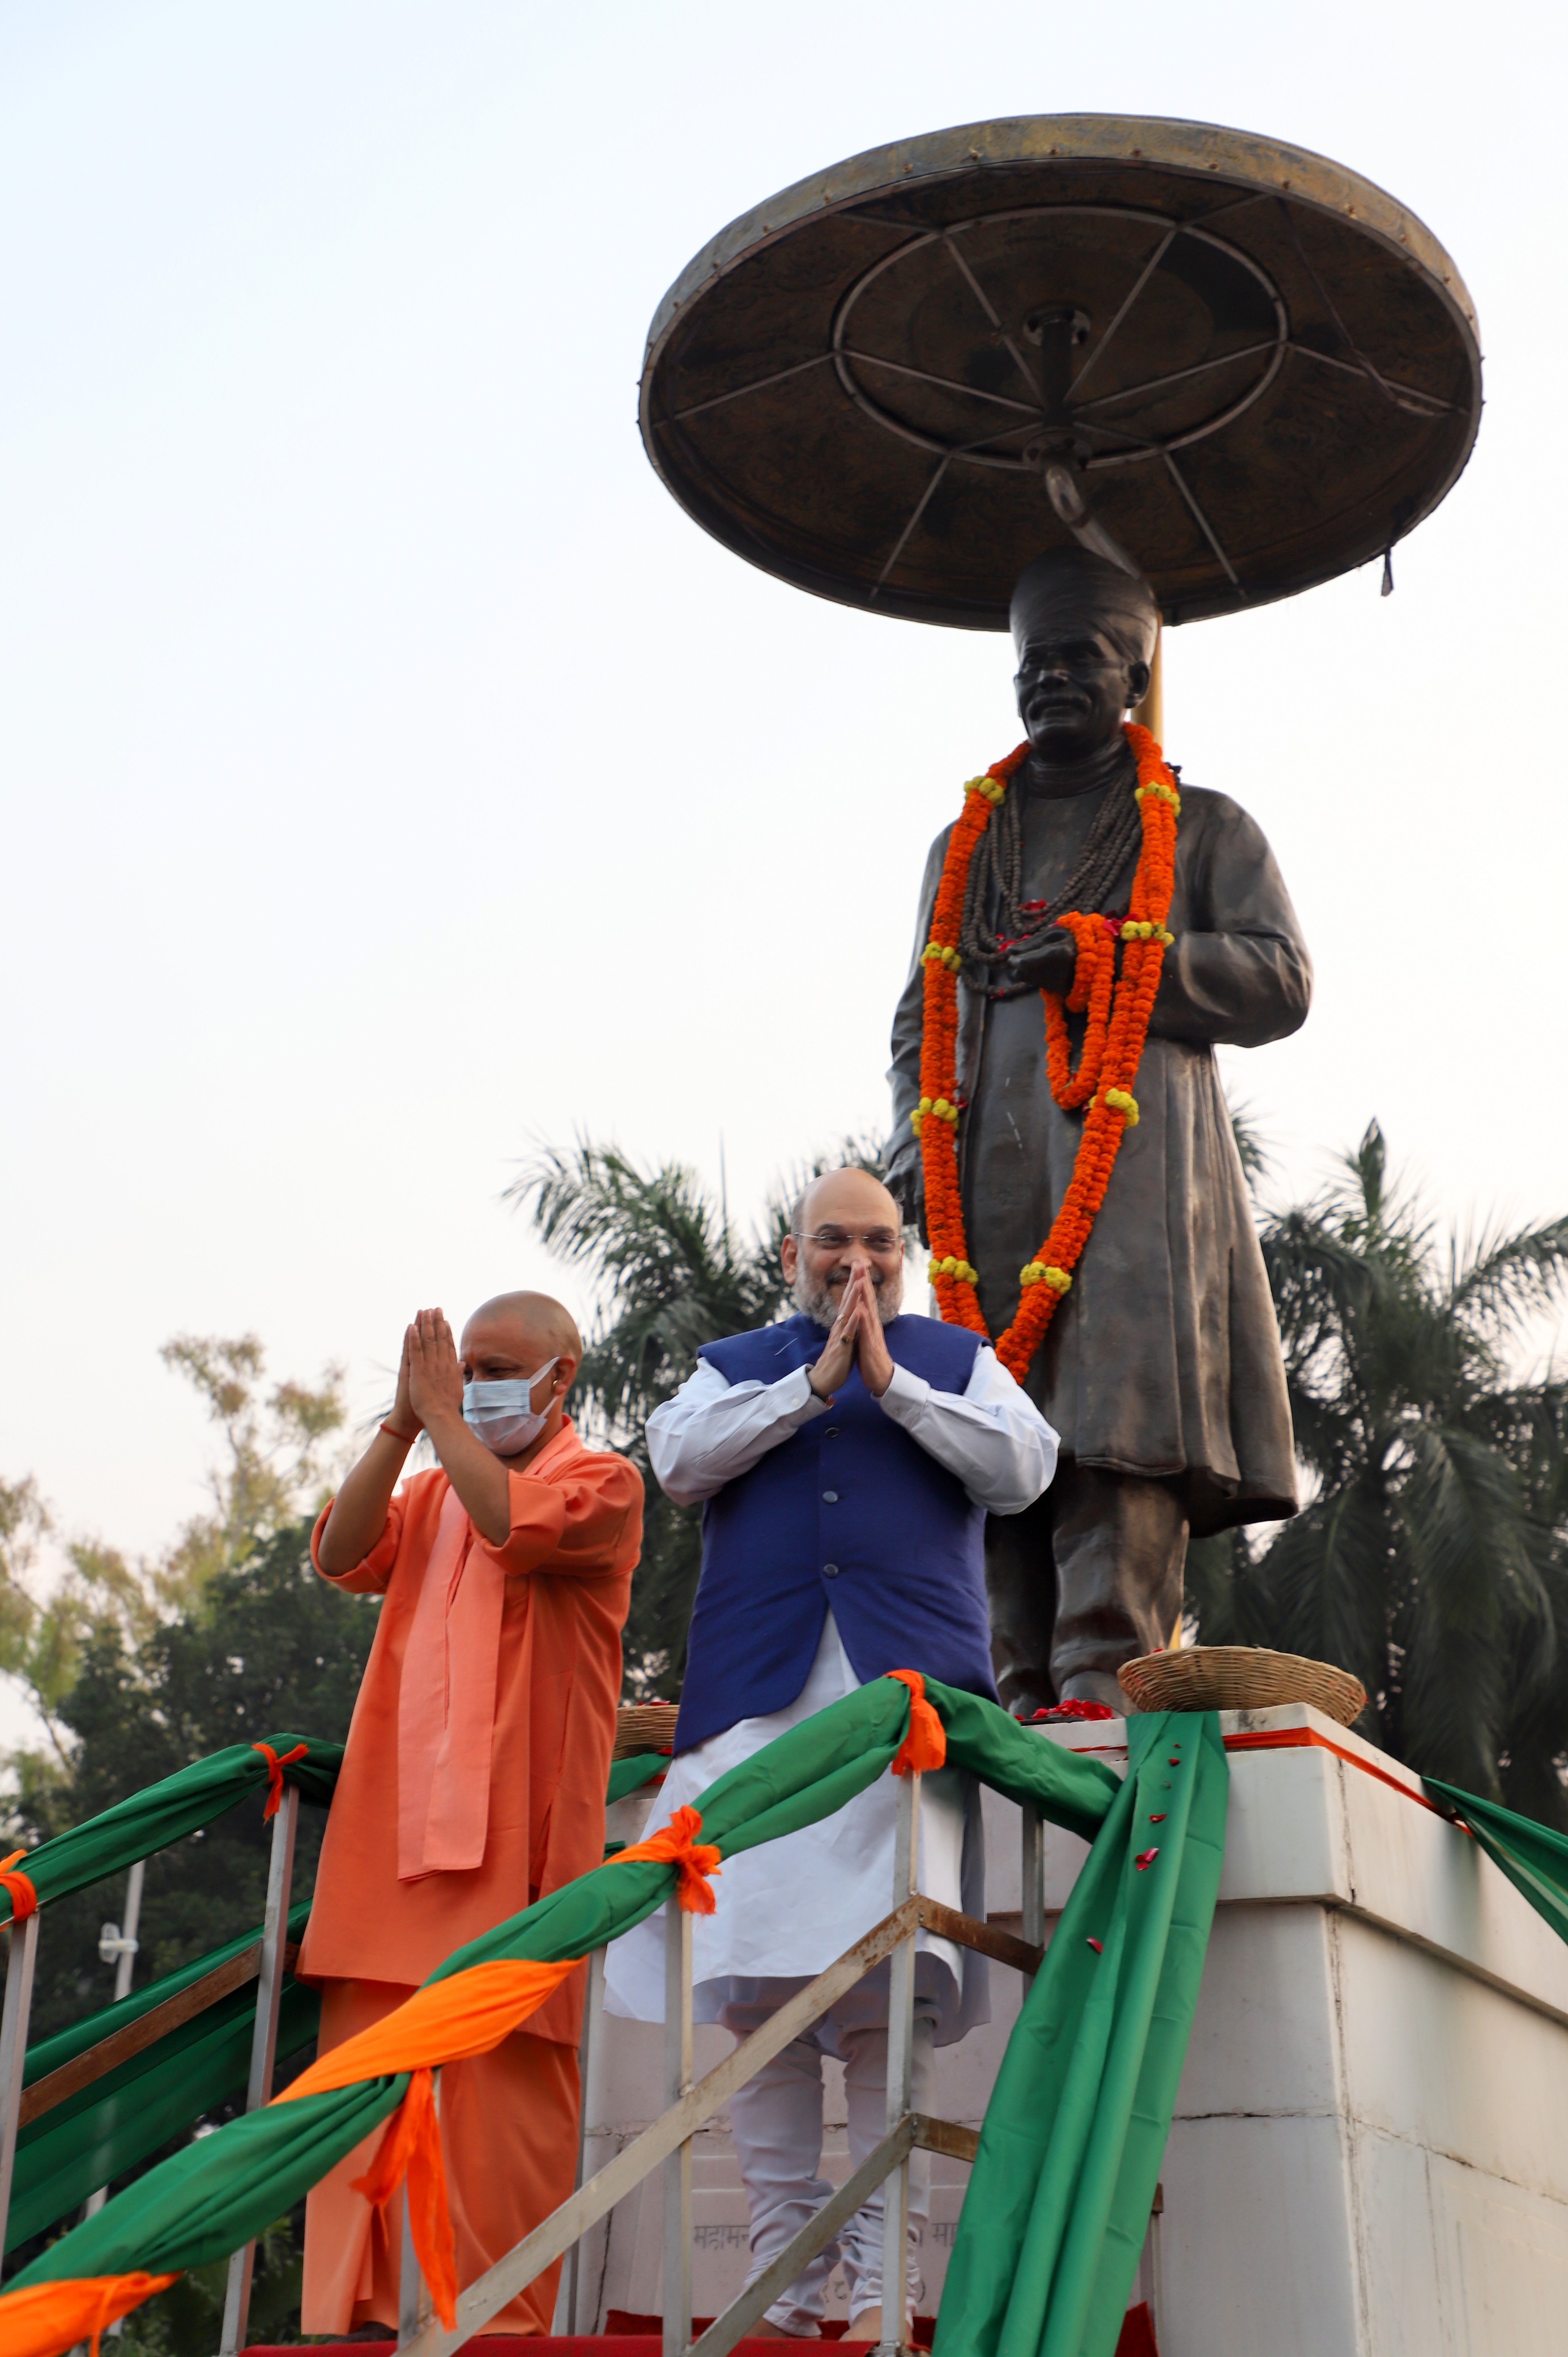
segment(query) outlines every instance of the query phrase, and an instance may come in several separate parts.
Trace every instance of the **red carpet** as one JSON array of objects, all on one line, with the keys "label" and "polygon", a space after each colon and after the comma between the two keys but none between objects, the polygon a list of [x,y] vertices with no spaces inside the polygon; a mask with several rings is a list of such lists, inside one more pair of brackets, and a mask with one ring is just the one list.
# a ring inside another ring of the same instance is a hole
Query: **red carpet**
[{"label": "red carpet", "polygon": [[[659,2319],[611,2310],[607,2320],[618,2329],[607,2334],[542,2338],[516,2335],[478,2335],[463,2346],[476,2357],[662,2357]],[[358,2340],[305,2344],[250,2344],[243,2357],[381,2357],[396,2347],[394,2336],[382,2341]],[[1116,2357],[1159,2357],[1146,2303],[1128,2310],[1117,2347]],[[837,2343],[843,2357],[871,2350],[875,2343],[847,2339],[847,2327],[841,2319],[825,2323],[822,2339]],[[747,2357],[779,2357],[780,2344],[777,2340],[746,2338],[736,2345]],[[935,2319],[919,2317],[914,2319],[914,2346],[929,2350]],[[693,2333],[701,2333],[713,2319],[693,2318]]]},{"label": "red carpet", "polygon": [[[661,2338],[657,2332],[551,2337],[478,2335],[462,2346],[475,2357],[661,2357]],[[381,2341],[319,2341],[304,2344],[247,2344],[243,2357],[384,2357],[396,2347],[394,2337]],[[750,2357],[780,2357],[778,2340],[743,2338],[736,2346]],[[872,2351],[874,2343],[840,2338],[844,2355]],[[694,2330],[702,2330],[711,2319],[694,2319]]]}]

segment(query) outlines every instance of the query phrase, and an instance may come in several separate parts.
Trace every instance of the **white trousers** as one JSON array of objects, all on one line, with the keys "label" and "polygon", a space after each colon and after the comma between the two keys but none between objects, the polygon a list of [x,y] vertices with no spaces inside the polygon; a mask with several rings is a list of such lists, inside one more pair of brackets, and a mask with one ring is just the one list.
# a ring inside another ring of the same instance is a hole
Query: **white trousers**
[{"label": "white trousers", "polygon": [[[827,2201],[833,2188],[820,2175],[823,2133],[823,2056],[843,2062],[851,2169],[858,2167],[886,2134],[887,1966],[862,1980],[731,2098],[730,2115],[749,2212],[749,2286]],[[882,2302],[884,2186],[880,2186],[767,2312],[768,2320],[789,2333],[810,2334],[822,2323],[825,2283],[841,2259],[848,2280],[850,2319]],[[917,1974],[911,2109],[930,2111],[936,1999],[921,1990]],[[920,2285],[915,2244],[929,2215],[929,2155],[917,2150],[909,2158],[908,2294],[912,2308]],[[740,2040],[763,2024],[789,1993],[787,1987],[776,1996],[725,2004],[719,2020]]]}]

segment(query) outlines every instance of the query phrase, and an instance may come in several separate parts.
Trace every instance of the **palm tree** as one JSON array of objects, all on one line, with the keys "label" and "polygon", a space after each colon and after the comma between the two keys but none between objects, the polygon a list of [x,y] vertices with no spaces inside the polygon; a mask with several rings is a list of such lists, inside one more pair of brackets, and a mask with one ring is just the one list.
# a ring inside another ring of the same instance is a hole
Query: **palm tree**
[{"label": "palm tree", "polygon": [[1536,1383],[1516,1381],[1510,1368],[1530,1319],[1559,1299],[1568,1276],[1568,1218],[1510,1233],[1440,1237],[1411,1191],[1390,1185],[1384,1136],[1374,1121],[1336,1185],[1316,1201],[1263,1219],[1262,1241],[1280,1323],[1298,1454],[1309,1477],[1306,1508],[1266,1540],[1231,1532],[1190,1548],[1187,1599],[1205,1641],[1267,1644],[1336,1663],[1357,1673],[1369,1694],[1362,1731],[1409,1764],[1562,1827],[1568,1824],[1568,1386],[1551,1366]]},{"label": "palm tree", "polygon": [[646,1484],[644,1542],[625,1638],[626,1693],[633,1700],[677,1693],[684,1665],[686,1635],[701,1555],[701,1510],[679,1508],[663,1497],[650,1473],[644,1433],[646,1419],[693,1372],[703,1342],[771,1322],[788,1303],[779,1251],[794,1198],[811,1177],[833,1163],[853,1163],[879,1171],[879,1153],[866,1141],[849,1138],[835,1156],[816,1157],[770,1191],[759,1232],[744,1238],[690,1168],[674,1162],[643,1171],[618,1149],[583,1141],[568,1155],[546,1148],[507,1191],[558,1258],[589,1271],[600,1309],[588,1336],[576,1394],[580,1420],[603,1444],[619,1448],[638,1464]]}]

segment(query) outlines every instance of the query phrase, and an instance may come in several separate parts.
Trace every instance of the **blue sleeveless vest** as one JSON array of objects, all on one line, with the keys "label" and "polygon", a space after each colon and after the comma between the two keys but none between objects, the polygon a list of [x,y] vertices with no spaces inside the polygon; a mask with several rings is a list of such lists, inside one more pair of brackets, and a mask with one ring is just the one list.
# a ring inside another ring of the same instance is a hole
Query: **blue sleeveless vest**
[{"label": "blue sleeveless vest", "polygon": [[[801,1692],[812,1664],[830,1603],[850,1662],[862,1682],[905,1666],[995,1701],[983,1569],[983,1510],[972,1504],[961,1484],[886,1414],[854,1371],[826,1413],[811,1419],[705,1503],[703,1559],[674,1748],[679,1754],[747,1717],[783,1708]],[[802,1314],[781,1323],[704,1345],[699,1354],[729,1381],[774,1382],[819,1358],[825,1331]],[[963,1394],[981,1343],[975,1334],[919,1315],[902,1315],[884,1329],[893,1361],[941,1390]]]}]

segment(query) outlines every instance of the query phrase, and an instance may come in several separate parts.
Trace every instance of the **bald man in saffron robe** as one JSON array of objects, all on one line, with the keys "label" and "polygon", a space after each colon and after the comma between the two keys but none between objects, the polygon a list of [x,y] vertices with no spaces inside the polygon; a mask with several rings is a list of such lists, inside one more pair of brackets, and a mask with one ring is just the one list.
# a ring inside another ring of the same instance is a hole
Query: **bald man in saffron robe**
[{"label": "bald man in saffron robe", "polygon": [[[422,1310],[406,1332],[394,1408],[315,1526],[313,1563],[338,1587],[384,1597],[328,1824],[298,1973],[322,1986],[322,2053],[398,2007],[448,1953],[602,1861],[606,1792],[621,1676],[620,1636],[641,1540],[642,1482],[626,1458],[585,1447],[564,1409],[583,1347],[568,1312],[546,1296],[515,1292],[486,1303],[467,1323],[459,1350],[440,1310]],[[441,2126],[459,2287],[472,2282],[571,2193],[577,2153],[578,2059],[585,1967],[491,2053],[448,2066],[441,2075]],[[323,2179],[307,2198],[302,2330],[334,2334],[398,2318],[400,2205],[377,2213],[352,2184],[371,2166],[380,2129]],[[536,2336],[550,2332],[559,2262],[497,2314],[491,2330]],[[422,1429],[439,1464],[395,1487]]]}]

